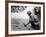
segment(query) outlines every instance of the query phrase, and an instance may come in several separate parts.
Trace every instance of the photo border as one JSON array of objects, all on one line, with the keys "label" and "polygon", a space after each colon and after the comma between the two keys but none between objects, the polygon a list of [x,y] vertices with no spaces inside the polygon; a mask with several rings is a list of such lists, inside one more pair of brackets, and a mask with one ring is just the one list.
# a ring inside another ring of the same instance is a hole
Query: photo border
[{"label": "photo border", "polygon": [[[45,34],[45,3],[43,2],[33,2],[21,1],[5,1],[5,36],[8,37],[6,36],[18,36],[29,35],[34,35]],[[9,35],[8,32],[8,3],[19,3],[30,4],[42,4],[43,6],[43,32],[39,33],[30,33],[26,34],[28,33],[24,34],[11,34]]]}]

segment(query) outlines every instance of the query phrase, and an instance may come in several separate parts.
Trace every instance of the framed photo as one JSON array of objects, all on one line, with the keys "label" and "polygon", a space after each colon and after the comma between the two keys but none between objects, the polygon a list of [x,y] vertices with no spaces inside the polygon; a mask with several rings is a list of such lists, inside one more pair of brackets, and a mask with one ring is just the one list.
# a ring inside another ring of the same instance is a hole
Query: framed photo
[{"label": "framed photo", "polygon": [[17,1],[7,1],[5,5],[6,5],[5,8],[5,32],[6,34],[4,35],[12,36],[16,36],[27,35],[31,35],[44,34],[45,32],[45,6],[44,2],[31,2]]}]

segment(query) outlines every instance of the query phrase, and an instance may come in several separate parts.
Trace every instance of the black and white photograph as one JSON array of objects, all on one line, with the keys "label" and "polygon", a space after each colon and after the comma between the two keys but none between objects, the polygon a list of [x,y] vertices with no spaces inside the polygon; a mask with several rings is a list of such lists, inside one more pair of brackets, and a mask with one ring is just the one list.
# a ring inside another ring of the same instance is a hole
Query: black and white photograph
[{"label": "black and white photograph", "polygon": [[26,4],[22,3],[8,3],[8,17],[9,21],[7,22],[9,23],[8,26],[8,30],[9,34],[21,34],[34,33],[39,33],[43,32],[43,5],[41,4],[28,4],[24,3]]},{"label": "black and white photograph", "polygon": [[16,31],[19,30],[17,31],[28,30],[40,30],[40,16],[41,8],[36,6],[37,7],[27,6],[11,6],[11,29],[12,31]]}]

